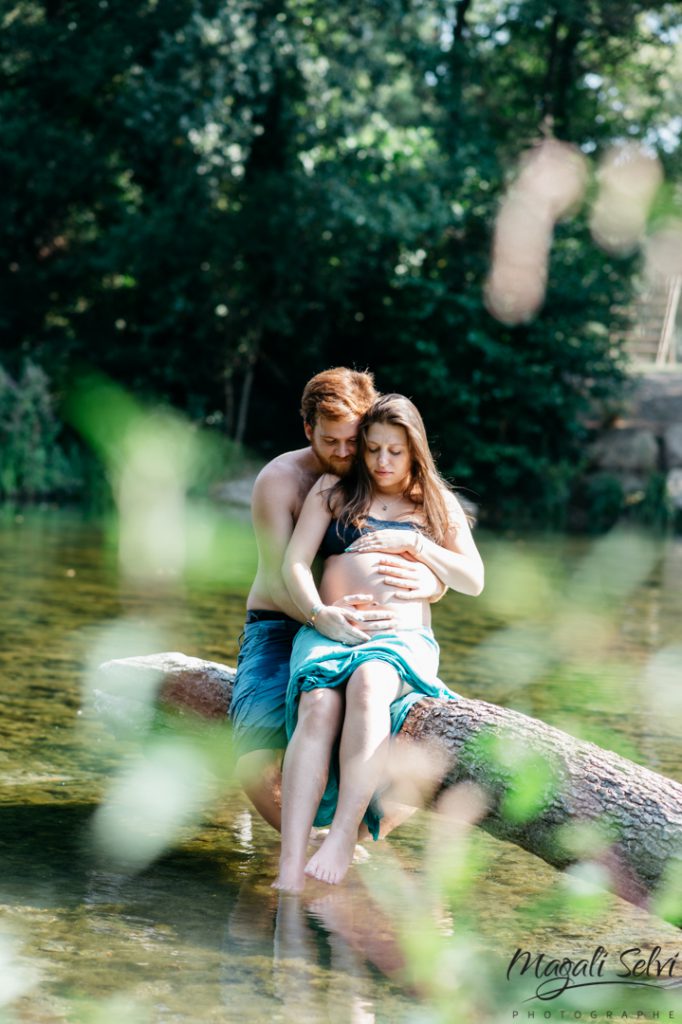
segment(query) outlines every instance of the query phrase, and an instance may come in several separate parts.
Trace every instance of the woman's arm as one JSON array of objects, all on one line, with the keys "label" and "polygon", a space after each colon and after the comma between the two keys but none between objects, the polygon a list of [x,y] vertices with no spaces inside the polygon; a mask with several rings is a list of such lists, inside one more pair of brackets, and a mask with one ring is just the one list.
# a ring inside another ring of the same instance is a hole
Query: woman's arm
[{"label": "woman's arm", "polygon": [[428,538],[421,536],[422,548],[415,553],[415,557],[430,567],[434,572],[448,587],[470,596],[478,596],[484,588],[484,567],[465,515],[457,499],[452,496],[452,502],[446,498],[452,524],[445,537],[443,547]]},{"label": "woman's arm", "polygon": [[325,636],[349,644],[366,642],[371,637],[352,624],[358,616],[352,608],[323,605],[314,581],[311,566],[332,517],[328,507],[326,492],[334,480],[325,474],[313,487],[306,498],[284,557],[282,575],[292,599],[306,620],[313,622],[316,629]]},{"label": "woman's arm", "polygon": [[446,535],[443,547],[415,531],[391,530],[381,530],[366,534],[349,547],[350,552],[377,551],[394,554],[404,553],[427,565],[443,583],[450,588],[471,596],[477,596],[482,592],[484,583],[484,568],[465,515],[456,497],[448,492],[445,498],[452,524]]}]

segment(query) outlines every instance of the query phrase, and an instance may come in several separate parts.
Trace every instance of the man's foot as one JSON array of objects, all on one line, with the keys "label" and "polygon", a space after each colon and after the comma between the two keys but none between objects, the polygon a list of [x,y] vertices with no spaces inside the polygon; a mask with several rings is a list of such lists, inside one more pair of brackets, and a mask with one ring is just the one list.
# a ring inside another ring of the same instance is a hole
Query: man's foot
[{"label": "man's foot", "polygon": [[371,859],[371,854],[367,847],[359,843],[355,845],[352,861],[353,864],[360,864],[365,863]]},{"label": "man's foot", "polygon": [[328,884],[338,884],[343,880],[353,859],[356,843],[356,835],[347,836],[332,830],[320,848],[310,859],[305,867],[305,874],[315,878]]},{"label": "man's foot", "polygon": [[292,863],[280,860],[279,873],[277,879],[272,883],[272,887],[280,892],[298,895],[303,892],[305,881],[305,874],[301,863],[292,864]]}]

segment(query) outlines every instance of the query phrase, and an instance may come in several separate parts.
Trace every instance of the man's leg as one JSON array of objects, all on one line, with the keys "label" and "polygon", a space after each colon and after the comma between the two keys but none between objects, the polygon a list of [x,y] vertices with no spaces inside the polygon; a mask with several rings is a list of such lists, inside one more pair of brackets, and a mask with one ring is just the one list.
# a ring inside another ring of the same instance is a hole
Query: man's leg
[{"label": "man's leg", "polygon": [[261,817],[277,831],[281,831],[281,756],[284,751],[262,750],[254,750],[242,756],[237,763],[237,776],[242,788]]},{"label": "man's leg", "polygon": [[[382,807],[383,815],[381,819],[379,833],[380,838],[384,839],[395,829],[412,817],[416,811],[418,807],[382,798]],[[361,822],[358,833],[358,843],[364,843],[373,838],[366,824]]]},{"label": "man's leg", "polygon": [[390,732],[390,705],[400,692],[401,682],[396,670],[382,660],[366,663],[353,673],[346,687],[346,709],[340,747],[340,779],[338,804],[329,834],[320,848],[311,858],[305,868],[306,873],[323,881],[333,884],[342,880],[351,862],[358,836],[359,825],[384,772],[387,757]]},{"label": "man's leg", "polygon": [[299,892],[303,889],[306,854],[311,827],[327,782],[331,754],[343,717],[343,694],[336,688],[317,688],[302,693],[299,704],[297,725],[286,751],[283,768],[282,789],[282,842],[279,875],[273,887],[292,892]]},{"label": "man's leg", "polygon": [[237,751],[242,751],[237,764],[238,779],[256,809],[269,824],[279,831],[281,827],[281,754],[286,745],[285,706],[292,641],[300,625],[284,617],[280,619],[247,621],[237,663],[237,672],[233,687],[230,714]]}]

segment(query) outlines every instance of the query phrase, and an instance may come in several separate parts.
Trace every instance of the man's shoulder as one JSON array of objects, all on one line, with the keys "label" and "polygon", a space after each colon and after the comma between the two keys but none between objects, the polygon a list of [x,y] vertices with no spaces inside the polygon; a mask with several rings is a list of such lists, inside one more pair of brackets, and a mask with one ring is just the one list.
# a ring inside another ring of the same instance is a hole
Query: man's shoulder
[{"label": "man's shoulder", "polygon": [[318,474],[314,472],[310,448],[303,448],[279,454],[262,468],[256,479],[256,485],[274,483],[280,484],[290,481],[294,484],[298,484],[303,474],[316,478]]},{"label": "man's shoulder", "polygon": [[265,505],[270,506],[275,501],[279,506],[287,508],[295,517],[300,510],[303,499],[318,478],[319,472],[308,448],[283,453],[272,460],[260,471],[255,481],[252,498],[252,509]]}]

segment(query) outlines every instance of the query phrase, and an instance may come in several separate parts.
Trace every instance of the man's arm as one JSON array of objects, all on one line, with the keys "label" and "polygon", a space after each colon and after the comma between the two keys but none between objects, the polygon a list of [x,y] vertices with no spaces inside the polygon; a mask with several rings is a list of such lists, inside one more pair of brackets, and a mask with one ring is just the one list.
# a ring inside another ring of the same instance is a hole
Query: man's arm
[{"label": "man's arm", "polygon": [[271,600],[280,610],[294,619],[303,622],[303,616],[291,598],[282,576],[282,566],[285,552],[294,529],[293,511],[297,495],[294,484],[282,471],[268,466],[257,478],[252,495],[252,522],[259,553],[259,581],[266,590]]},{"label": "man's arm", "polygon": [[484,566],[471,532],[464,510],[455,495],[446,491],[445,499],[450,519],[450,527],[447,532],[442,547],[424,537],[421,552],[416,556],[433,571],[451,588],[471,596],[477,596],[482,592],[484,585]]},{"label": "man's arm", "polygon": [[[356,612],[344,607],[323,605],[311,571],[311,565],[331,518],[325,495],[325,484],[328,478],[323,476],[313,487],[306,498],[284,558],[283,576],[291,594],[301,613],[314,619],[316,629],[327,637],[349,644],[361,643],[369,639],[368,634],[357,628],[353,623]],[[381,615],[367,612],[356,615]]]}]

